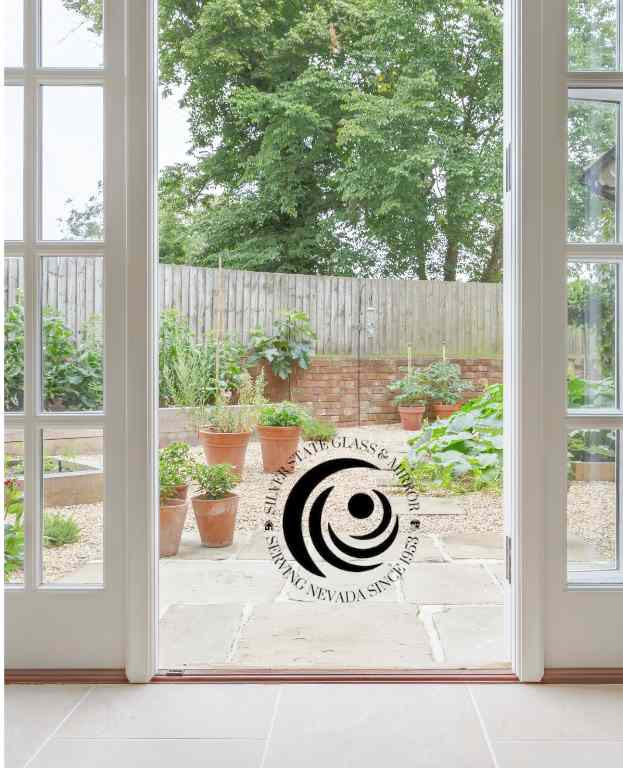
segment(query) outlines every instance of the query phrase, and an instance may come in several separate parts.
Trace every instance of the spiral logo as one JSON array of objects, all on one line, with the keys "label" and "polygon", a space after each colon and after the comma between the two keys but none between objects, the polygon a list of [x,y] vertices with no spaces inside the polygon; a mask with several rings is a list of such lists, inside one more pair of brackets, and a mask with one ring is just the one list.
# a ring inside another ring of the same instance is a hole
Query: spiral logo
[{"label": "spiral logo", "polygon": [[[330,486],[321,491],[312,503],[307,524],[309,537],[315,549],[325,562],[336,568],[349,573],[362,573],[376,568],[383,564],[377,561],[393,544],[398,534],[399,521],[397,516],[393,516],[390,503],[384,494],[374,488],[373,492],[382,507],[382,516],[378,525],[368,533],[350,536],[356,544],[346,543],[336,533],[329,522],[327,526],[328,534],[335,550],[357,562],[350,562],[335,553],[325,540],[322,523],[324,506],[335,486]],[[363,459],[355,458],[335,458],[311,468],[295,483],[285,503],[283,514],[283,536],[292,555],[298,563],[310,573],[322,578],[327,578],[312,557],[305,541],[303,520],[306,505],[318,485],[331,476],[344,470],[356,468],[379,470],[377,466]],[[358,492],[351,496],[348,502],[348,512],[355,520],[365,520],[373,514],[375,507],[375,499],[366,493]]]}]

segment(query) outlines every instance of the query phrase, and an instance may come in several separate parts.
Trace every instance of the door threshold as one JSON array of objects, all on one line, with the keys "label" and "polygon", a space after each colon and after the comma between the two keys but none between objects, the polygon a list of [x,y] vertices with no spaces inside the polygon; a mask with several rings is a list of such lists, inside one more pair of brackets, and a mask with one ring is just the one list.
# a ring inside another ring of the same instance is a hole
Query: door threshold
[{"label": "door threshold", "polygon": [[398,669],[358,669],[354,670],[320,669],[282,669],[243,668],[235,670],[218,669],[206,670],[184,669],[161,671],[152,678],[152,682],[157,683],[195,682],[203,683],[354,683],[362,684],[371,683],[510,683],[519,682],[518,677],[509,669],[422,669],[418,670]]}]

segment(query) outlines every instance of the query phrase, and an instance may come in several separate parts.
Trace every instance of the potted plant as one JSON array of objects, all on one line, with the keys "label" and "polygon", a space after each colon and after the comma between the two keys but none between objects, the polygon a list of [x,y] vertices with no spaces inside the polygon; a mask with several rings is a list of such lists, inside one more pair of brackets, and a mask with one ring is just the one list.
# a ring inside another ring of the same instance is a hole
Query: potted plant
[{"label": "potted plant", "polygon": [[164,557],[176,555],[179,549],[187,508],[187,498],[189,481],[193,471],[194,463],[188,446],[183,443],[174,443],[160,451],[159,462],[160,492],[159,536],[160,556]]},{"label": "potted plant", "polygon": [[389,391],[398,392],[393,401],[398,407],[401,423],[405,430],[418,431],[422,428],[422,421],[426,408],[428,393],[426,383],[419,370],[413,369],[403,378],[391,382],[388,386]]},{"label": "potted plant", "polygon": [[432,363],[420,372],[420,379],[426,388],[431,405],[432,420],[447,418],[460,408],[460,394],[469,388],[469,384],[462,380],[459,366],[446,360],[441,360]]},{"label": "potted plant", "polygon": [[270,473],[275,472],[281,468],[287,472],[293,472],[294,464],[290,460],[297,449],[302,430],[302,427],[307,415],[300,407],[292,403],[286,401],[275,404],[269,404],[262,407],[259,413],[257,430],[260,439],[264,472]]},{"label": "potted plant", "polygon": [[239,501],[239,497],[230,491],[240,482],[240,477],[235,471],[231,464],[216,464],[210,465],[196,464],[193,477],[199,488],[199,493],[192,497],[192,504],[202,545],[208,547],[226,547],[232,544]]},{"label": "potted plant", "polygon": [[257,412],[260,405],[265,402],[264,394],[265,380],[263,371],[254,379],[246,372],[242,373],[237,405],[225,405],[222,394],[217,404],[200,412],[202,425],[197,432],[208,464],[231,464],[237,473],[242,476],[248,443],[257,419]]}]

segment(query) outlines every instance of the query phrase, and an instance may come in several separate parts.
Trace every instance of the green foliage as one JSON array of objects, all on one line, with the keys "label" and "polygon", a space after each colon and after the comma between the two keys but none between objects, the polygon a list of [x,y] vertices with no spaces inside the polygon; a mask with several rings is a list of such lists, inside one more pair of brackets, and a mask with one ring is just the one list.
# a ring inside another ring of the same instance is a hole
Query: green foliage
[{"label": "green foliage", "polygon": [[429,398],[429,389],[427,383],[420,370],[414,368],[402,378],[394,381],[388,385],[388,390],[399,393],[393,400],[394,404],[407,406],[412,405],[423,405]]},{"label": "green foliage", "polygon": [[313,345],[316,335],[311,326],[308,317],[304,312],[284,311],[274,323],[274,333],[269,337],[263,329],[256,328],[251,333],[249,364],[255,364],[265,359],[271,366],[272,371],[283,380],[287,379],[292,372],[294,365],[298,365],[301,369],[308,369],[313,351]]},{"label": "green foliage", "polygon": [[330,442],[335,436],[337,432],[336,426],[333,423],[314,418],[306,418],[303,423],[303,427],[302,436],[305,441],[324,442]]},{"label": "green foliage", "polygon": [[568,456],[570,461],[594,462],[607,461],[614,462],[616,455],[616,440],[615,433],[611,431],[603,429],[596,429],[592,430],[574,430],[569,434],[568,445]]},{"label": "green foliage", "polygon": [[24,312],[23,301],[20,294],[16,303],[6,309],[4,325],[4,394],[5,410],[10,411],[18,411],[23,409],[24,365]]},{"label": "green foliage", "polygon": [[235,471],[232,465],[228,464],[220,464],[206,465],[201,463],[197,463],[194,469],[193,478],[199,487],[201,495],[209,499],[217,500],[226,497],[231,491],[240,481],[240,477]]},{"label": "green foliage", "polygon": [[290,426],[302,426],[306,420],[307,414],[301,407],[293,403],[285,401],[280,403],[268,404],[261,408],[259,415],[259,424],[263,426],[285,427]]},{"label": "green foliage", "polygon": [[418,391],[425,392],[428,400],[445,404],[452,405],[458,401],[462,392],[470,388],[470,385],[462,380],[459,366],[448,361],[442,360],[432,363],[424,369],[419,369],[413,375],[418,384]]},{"label": "green foliage", "polygon": [[46,513],[44,516],[44,522],[43,539],[45,547],[57,547],[75,543],[79,541],[80,535],[80,528],[77,522],[71,516],[67,517],[59,513]]},{"label": "green foliage", "polygon": [[70,198],[66,200],[65,205],[69,209],[66,217],[57,219],[62,232],[63,239],[72,240],[103,240],[103,181],[98,181],[96,193],[89,198],[82,209],[74,208],[74,201]]},{"label": "green foliage", "polygon": [[616,10],[617,6],[616,0],[568,0],[568,20],[569,36],[568,41],[570,70],[607,70],[616,68],[617,14]]},{"label": "green foliage", "polygon": [[168,499],[174,497],[178,487],[189,483],[194,474],[195,464],[189,445],[182,442],[174,442],[159,451],[159,467],[160,499]]},{"label": "green foliage", "polygon": [[257,422],[258,410],[267,401],[264,395],[265,385],[265,378],[262,370],[254,379],[247,370],[241,373],[238,394],[238,404],[233,406],[220,403],[210,407],[203,406],[195,409],[193,416],[193,423],[197,428],[222,433],[236,433],[252,431]]},{"label": "green foliage", "polygon": [[591,381],[576,377],[569,377],[567,380],[567,388],[568,406],[571,408],[580,408],[589,406],[595,408],[604,408],[613,407],[615,402],[615,391],[614,380],[611,378],[599,381]]},{"label": "green foliage", "polygon": [[215,266],[221,256],[228,267],[268,271],[455,279],[461,273],[477,279],[499,279],[501,268],[502,164],[502,0],[377,0],[205,0],[189,3],[178,0],[160,0],[160,78],[167,88],[183,87],[192,142],[189,162],[167,171],[161,199],[161,257],[169,261]]},{"label": "green foliage", "polygon": [[4,572],[5,580],[11,577],[13,573],[22,569],[24,561],[24,537],[23,514],[23,492],[18,482],[13,479],[6,479],[4,483]]},{"label": "green foliage", "polygon": [[408,441],[411,446],[409,458],[404,460],[403,465],[411,482],[421,492],[439,489],[460,493],[486,489],[499,489],[502,477],[503,443],[503,385],[491,385],[482,396],[470,401],[448,419],[432,423]]},{"label": "green foliage", "polygon": [[[160,406],[201,407],[216,402],[220,393],[233,393],[239,388],[244,366],[243,360],[246,353],[244,346],[234,339],[226,337],[218,341],[214,334],[209,334],[202,343],[196,343],[187,321],[174,308],[162,311],[160,329],[159,370],[160,378]],[[216,357],[217,347],[219,351],[219,382],[216,381]]]}]

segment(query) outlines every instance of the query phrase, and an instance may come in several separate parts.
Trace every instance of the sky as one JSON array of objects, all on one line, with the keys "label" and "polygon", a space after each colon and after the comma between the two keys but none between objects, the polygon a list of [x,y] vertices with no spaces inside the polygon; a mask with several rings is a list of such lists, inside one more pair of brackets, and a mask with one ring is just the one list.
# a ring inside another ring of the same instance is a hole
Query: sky
[{"label": "sky", "polygon": [[[41,97],[43,130],[41,165],[42,239],[60,239],[63,232],[57,219],[65,218],[71,207],[81,209],[96,191],[103,174],[103,102],[101,88],[92,86],[43,86]],[[102,62],[102,38],[88,31],[78,15],[66,10],[60,0],[42,0],[42,65],[47,66],[100,66]],[[18,86],[4,88],[5,212],[5,239],[21,239],[22,227],[23,89]],[[161,97],[158,107],[159,167],[185,160],[188,142],[186,113],[178,107],[179,92],[166,99]],[[21,0],[2,0],[4,55],[4,66],[21,66],[22,25],[20,16]]]}]

